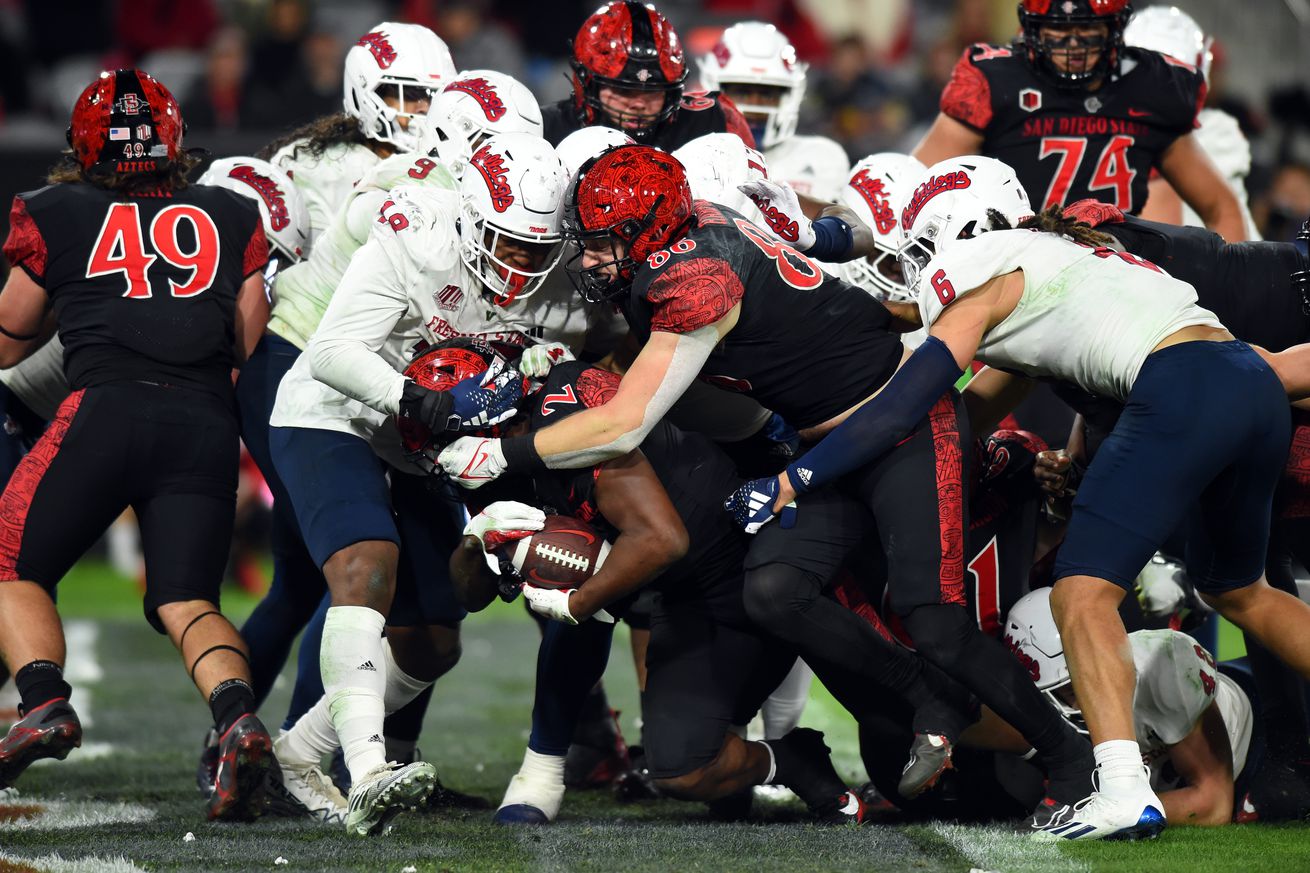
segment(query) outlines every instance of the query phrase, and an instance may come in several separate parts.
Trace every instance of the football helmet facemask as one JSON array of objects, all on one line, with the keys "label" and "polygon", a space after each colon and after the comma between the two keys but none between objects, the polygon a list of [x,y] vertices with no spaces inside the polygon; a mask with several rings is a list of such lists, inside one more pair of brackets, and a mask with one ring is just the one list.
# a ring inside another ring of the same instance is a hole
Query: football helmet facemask
[{"label": "football helmet facemask", "polygon": [[[807,65],[798,61],[794,47],[771,23],[748,21],[728,27],[710,53],[698,59],[701,86],[709,91],[723,91],[743,114],[760,148],[768,149],[795,135],[805,89]],[[751,103],[749,97],[764,89],[777,91],[777,103]]]},{"label": "football helmet facemask", "polygon": [[[416,134],[406,129],[410,119],[423,113],[405,109],[407,102],[426,101],[430,104],[445,83],[456,77],[456,70],[447,45],[428,28],[414,24],[383,22],[362,37],[345,55],[343,107],[346,113],[357,120],[361,131],[371,139],[391,144],[401,151],[413,151],[416,146]],[[394,96],[398,101],[397,107],[389,106],[384,96]]]},{"label": "football helmet facemask", "polygon": [[[1027,59],[1036,70],[1052,77],[1061,88],[1082,89],[1116,69],[1124,42],[1124,31],[1132,11],[1130,0],[1020,0],[1018,11]],[[1072,29],[1093,28],[1105,24],[1105,36],[1081,37],[1073,35]],[[1062,31],[1062,35],[1054,38],[1042,38],[1042,29]],[[1092,53],[1098,53],[1095,63],[1086,63]],[[1055,62],[1055,55],[1063,55],[1063,64]]]},{"label": "football helmet facemask", "polygon": [[1071,686],[1072,681],[1061,638],[1052,613],[1050,604],[1051,590],[1048,586],[1031,592],[1014,604],[1007,617],[1003,641],[1019,661],[1037,686],[1067,721],[1084,735],[1089,733],[1080,709],[1067,701],[1061,691]]},{"label": "football helmet facemask", "polygon": [[875,247],[873,255],[842,264],[843,278],[850,283],[860,286],[879,299],[904,301],[912,299],[897,257],[902,237],[898,212],[909,197],[912,185],[916,183],[926,168],[913,156],[892,152],[885,152],[868,156],[856,164],[839,198],[842,204],[852,209],[872,233]]}]

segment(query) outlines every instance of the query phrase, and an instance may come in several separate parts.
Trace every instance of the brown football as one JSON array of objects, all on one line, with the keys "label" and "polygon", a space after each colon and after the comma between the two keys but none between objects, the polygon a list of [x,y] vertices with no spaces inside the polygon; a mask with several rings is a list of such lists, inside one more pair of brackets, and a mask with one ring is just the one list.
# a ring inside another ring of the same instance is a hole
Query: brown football
[{"label": "brown football", "polygon": [[543,529],[526,538],[509,543],[494,551],[510,562],[518,576],[523,580],[544,588],[576,588],[594,575],[601,567],[610,549],[610,544],[588,523],[573,517],[555,515],[546,517]]}]

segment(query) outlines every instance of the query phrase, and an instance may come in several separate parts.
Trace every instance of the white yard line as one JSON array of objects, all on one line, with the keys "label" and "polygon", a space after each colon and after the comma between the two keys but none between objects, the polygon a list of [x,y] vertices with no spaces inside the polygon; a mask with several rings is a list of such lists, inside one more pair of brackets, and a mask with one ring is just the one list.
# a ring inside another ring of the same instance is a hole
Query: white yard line
[{"label": "white yard line", "polygon": [[0,821],[0,833],[23,830],[59,830],[99,826],[109,824],[126,824],[146,822],[155,819],[155,811],[139,804],[117,802],[48,800],[28,795],[22,795],[13,801],[16,806],[31,805],[41,807],[41,811],[29,818],[21,818],[9,821]]},{"label": "white yard line", "polygon": [[48,873],[144,873],[143,869],[138,867],[123,857],[107,858],[94,856],[77,859],[66,859],[57,854],[28,858],[0,852],[0,861],[32,867]]},{"label": "white yard line", "polygon": [[1001,828],[957,825],[945,823],[935,823],[930,826],[933,831],[947,841],[973,864],[975,870],[1011,873],[1090,873],[1091,867],[1085,862],[1068,858],[1062,855],[1057,844],[1035,842],[1028,837]]}]

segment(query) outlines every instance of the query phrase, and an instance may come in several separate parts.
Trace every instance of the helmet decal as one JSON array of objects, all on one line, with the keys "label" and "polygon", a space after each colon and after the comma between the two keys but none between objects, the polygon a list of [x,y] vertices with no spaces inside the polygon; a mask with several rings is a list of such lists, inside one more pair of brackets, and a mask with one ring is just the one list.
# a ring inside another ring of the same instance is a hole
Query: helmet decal
[{"label": "helmet decal", "polygon": [[119,172],[155,172],[179,155],[185,127],[177,101],[165,86],[143,71],[132,68],[101,72],[96,80],[85,88],[74,105],[66,135],[76,160],[84,170],[98,169]]},{"label": "helmet decal", "polygon": [[503,213],[515,202],[514,193],[507,180],[504,156],[493,151],[490,146],[484,146],[470,158],[470,164],[476,168],[486,182],[491,198],[491,204],[496,211]]},{"label": "helmet decal", "polygon": [[275,230],[283,230],[291,223],[284,193],[279,187],[276,181],[266,175],[261,174],[248,164],[243,164],[234,167],[228,172],[228,176],[244,183],[254,189],[268,208],[270,216],[270,226]]},{"label": "helmet decal", "polygon": [[861,195],[870,208],[877,230],[884,235],[895,229],[897,221],[882,179],[873,177],[866,168],[857,173],[847,183]]},{"label": "helmet decal", "polygon": [[361,37],[356,45],[368,48],[377,63],[378,67],[385,70],[390,68],[397,58],[397,53],[385,33],[379,30],[368,33]]},{"label": "helmet decal", "polygon": [[446,86],[445,91],[466,93],[475,99],[489,122],[497,121],[505,115],[506,107],[496,90],[484,77],[476,78],[460,78]]},{"label": "helmet decal", "polygon": [[932,176],[917,188],[902,213],[902,228],[907,232],[911,229],[920,212],[934,197],[947,191],[967,189],[972,184],[968,173],[962,169],[953,172]]}]

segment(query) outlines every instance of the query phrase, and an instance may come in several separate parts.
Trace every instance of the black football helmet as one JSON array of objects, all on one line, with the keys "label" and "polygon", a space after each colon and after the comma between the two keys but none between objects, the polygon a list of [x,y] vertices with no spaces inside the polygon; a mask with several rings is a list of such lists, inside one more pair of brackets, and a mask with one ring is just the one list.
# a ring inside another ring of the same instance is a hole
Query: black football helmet
[{"label": "black football helmet", "polygon": [[[1123,34],[1133,10],[1129,0],[1020,0],[1018,11],[1027,58],[1034,68],[1053,79],[1063,88],[1080,89],[1103,77],[1117,66],[1124,45]],[[1056,40],[1041,38],[1042,28],[1061,28],[1094,26],[1098,24],[1107,24],[1108,34],[1102,39],[1082,39],[1075,45],[1070,42],[1071,36]],[[1091,52],[1100,49],[1096,63],[1077,69],[1061,69],[1052,58],[1053,53]]]}]

